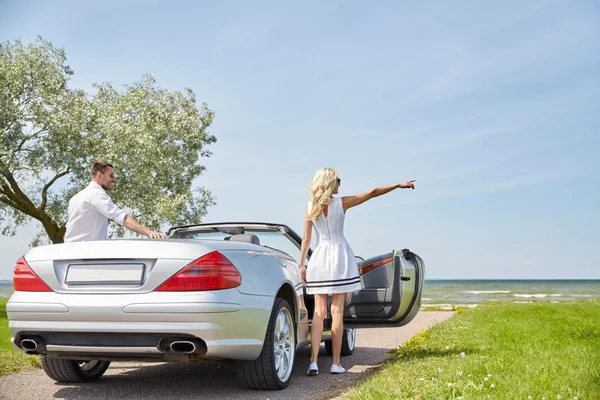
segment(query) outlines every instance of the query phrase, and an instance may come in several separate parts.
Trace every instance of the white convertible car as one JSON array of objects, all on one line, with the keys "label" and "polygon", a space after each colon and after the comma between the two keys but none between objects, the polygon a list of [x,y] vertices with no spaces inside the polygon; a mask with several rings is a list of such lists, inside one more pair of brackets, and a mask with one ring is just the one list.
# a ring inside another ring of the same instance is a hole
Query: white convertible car
[{"label": "white convertible car", "polygon": [[[91,382],[101,377],[113,360],[192,362],[202,360],[235,359],[239,379],[252,389],[283,389],[290,383],[296,349],[310,344],[309,328],[311,323],[313,298],[305,294],[298,267],[301,237],[285,225],[266,223],[219,223],[172,227],[166,240],[113,240],[59,244],[34,248],[19,259],[14,271],[14,292],[6,307],[14,346],[22,352],[41,355],[42,366],[49,377],[60,382]],[[405,325],[413,319],[420,307],[425,265],[420,257],[407,250],[398,250],[359,262],[363,289],[348,296],[344,322],[342,355],[350,355],[354,348],[355,328]],[[331,354],[331,337],[328,329],[323,336],[327,351]]]}]

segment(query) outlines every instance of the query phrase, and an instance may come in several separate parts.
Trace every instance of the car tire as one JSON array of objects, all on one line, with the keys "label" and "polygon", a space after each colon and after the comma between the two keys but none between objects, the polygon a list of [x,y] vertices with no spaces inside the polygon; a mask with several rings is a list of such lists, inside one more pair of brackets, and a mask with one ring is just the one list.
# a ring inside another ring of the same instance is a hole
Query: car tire
[{"label": "car tire", "polygon": [[110,361],[103,361],[93,360],[83,361],[62,359],[50,357],[45,355],[41,355],[41,364],[46,374],[52,379],[59,382],[68,383],[87,383],[95,381],[102,376],[110,365]]},{"label": "car tire", "polygon": [[279,390],[287,387],[291,380],[296,348],[294,314],[289,304],[281,298],[276,298],[269,321],[262,351],[257,359],[253,361],[239,360],[236,363],[237,374],[240,381],[251,389]]},{"label": "car tire", "polygon": [[[344,328],[342,339],[341,356],[348,356],[352,354],[354,350],[355,346],[356,338],[356,328]],[[333,355],[332,341],[329,340],[324,341],[326,351],[329,356]]]}]

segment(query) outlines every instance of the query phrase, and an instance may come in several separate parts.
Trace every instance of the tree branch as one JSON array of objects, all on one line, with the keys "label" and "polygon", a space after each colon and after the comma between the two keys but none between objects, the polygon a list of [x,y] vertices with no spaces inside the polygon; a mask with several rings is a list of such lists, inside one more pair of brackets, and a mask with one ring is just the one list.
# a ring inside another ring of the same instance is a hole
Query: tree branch
[{"label": "tree branch", "polygon": [[[35,218],[39,217],[38,216],[38,211],[34,204],[28,197],[20,188],[18,184],[15,180],[13,175],[4,162],[0,158],[0,172],[7,184],[3,184],[4,191],[9,191],[6,195],[10,197],[11,201],[18,203],[20,207],[14,207]],[[10,185],[10,188],[7,186]]]},{"label": "tree branch", "polygon": [[39,208],[37,209],[41,212],[44,212],[47,202],[47,192],[50,187],[53,184],[60,178],[66,175],[71,172],[69,168],[67,168],[67,169],[63,171],[58,173],[47,183],[44,186],[42,190],[42,200]]},{"label": "tree branch", "polygon": [[[19,99],[23,96],[23,95],[25,91],[25,87],[23,87],[20,93],[16,96],[11,98],[10,101],[13,103],[17,103],[13,105],[17,108],[18,110],[22,103]],[[6,127],[10,129],[14,124],[14,123],[20,119],[21,118],[16,118],[11,121],[10,121]]]},{"label": "tree branch", "polygon": [[24,214],[31,215],[31,214],[27,212],[27,210],[22,207],[17,203],[11,200],[10,198],[6,197],[3,195],[4,196],[0,196],[0,202],[2,202],[24,213]]},{"label": "tree branch", "polygon": [[[34,173],[38,172],[34,169],[29,167],[15,167],[12,172],[13,173],[17,171],[29,171]],[[33,150],[26,149],[25,150],[31,151]]]},{"label": "tree branch", "polygon": [[10,99],[11,102],[15,103],[21,103],[21,99],[25,93],[27,83],[24,83],[19,93]]},{"label": "tree branch", "polygon": [[45,131],[47,131],[47,127],[44,126],[44,127],[36,132],[31,134],[32,135],[27,136],[20,142],[15,151],[15,153],[18,152],[23,151],[22,146],[28,141],[32,139],[37,138],[39,134]]},{"label": "tree branch", "polygon": [[3,172],[1,175],[0,173],[0,179],[1,177],[2,181],[0,181],[0,186],[4,189],[8,191],[9,189],[8,182],[4,176]]},{"label": "tree branch", "polygon": [[28,105],[33,99],[30,97],[26,97],[22,99],[21,99],[17,102],[16,107],[20,110],[18,111],[22,114],[25,109],[26,109]]}]

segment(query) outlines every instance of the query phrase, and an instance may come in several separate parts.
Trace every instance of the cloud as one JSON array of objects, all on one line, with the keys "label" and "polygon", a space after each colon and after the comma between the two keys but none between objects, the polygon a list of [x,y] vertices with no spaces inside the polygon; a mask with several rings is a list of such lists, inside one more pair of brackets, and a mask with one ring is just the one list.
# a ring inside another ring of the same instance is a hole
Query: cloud
[{"label": "cloud", "polygon": [[[599,48],[590,38],[598,34],[597,18],[584,14],[586,10],[576,9],[536,17],[531,14],[551,4],[546,2],[532,10],[525,10],[523,14],[526,18],[507,16],[496,18],[490,18],[489,25],[482,26],[478,35],[460,35],[460,28],[446,29],[441,25],[432,35],[444,33],[444,38],[438,38],[431,48],[425,48],[431,55],[424,58],[427,63],[419,66],[421,72],[417,71],[412,77],[411,97],[407,99],[407,104],[429,104],[446,100],[508,82],[523,81],[585,65],[596,59],[593,50]],[[550,19],[540,24],[541,18],[546,17]]]},{"label": "cloud", "polygon": [[528,187],[563,179],[557,176],[524,176],[502,181],[485,183],[470,187],[460,188],[454,190],[451,188],[429,196],[412,200],[407,200],[393,203],[383,204],[382,207],[392,207],[418,204],[446,199],[472,196]]},{"label": "cloud", "polygon": [[404,149],[409,151],[422,150],[429,152],[448,152],[477,140],[492,136],[514,132],[516,128],[494,127],[475,130],[466,130],[455,133],[450,133],[442,134],[432,138],[407,144]]}]

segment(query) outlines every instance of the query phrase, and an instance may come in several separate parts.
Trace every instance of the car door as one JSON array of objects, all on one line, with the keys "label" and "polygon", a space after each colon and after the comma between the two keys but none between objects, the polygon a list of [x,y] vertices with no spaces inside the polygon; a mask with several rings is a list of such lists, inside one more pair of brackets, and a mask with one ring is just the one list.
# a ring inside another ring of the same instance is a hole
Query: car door
[{"label": "car door", "polygon": [[[344,318],[344,326],[348,328],[367,327],[400,326],[408,324],[416,315],[420,309],[425,271],[424,261],[419,256],[407,249],[387,253],[359,262],[359,268],[363,289],[348,295],[346,303]],[[301,243],[301,237],[289,227],[284,226],[287,238],[299,247]],[[304,299],[311,319],[314,301],[313,296],[305,294]],[[325,322],[326,326],[330,324],[329,314]],[[309,250],[308,259],[313,251]]]},{"label": "car door", "polygon": [[416,315],[420,309],[425,269],[423,260],[417,255],[405,248],[404,250],[394,251],[359,262],[359,268],[363,289],[348,295],[346,303],[344,318],[344,325],[348,328],[389,326],[402,326],[408,324]]}]

